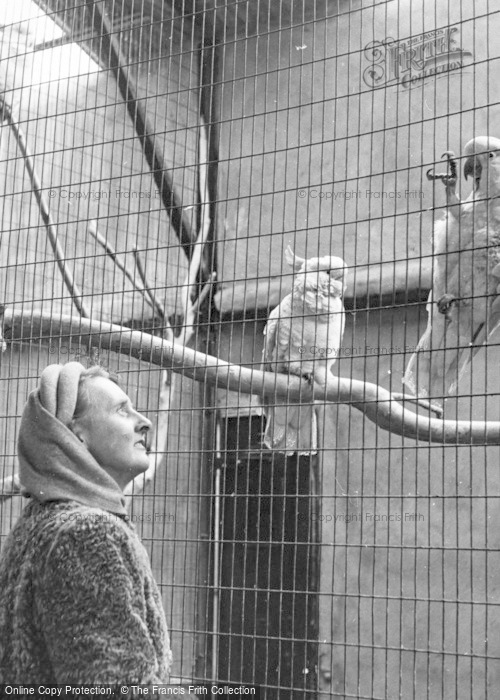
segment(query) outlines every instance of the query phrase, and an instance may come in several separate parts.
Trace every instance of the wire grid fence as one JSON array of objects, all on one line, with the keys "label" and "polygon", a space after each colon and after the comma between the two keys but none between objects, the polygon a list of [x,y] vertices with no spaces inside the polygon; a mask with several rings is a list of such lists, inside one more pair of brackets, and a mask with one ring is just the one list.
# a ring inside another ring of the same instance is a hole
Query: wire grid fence
[{"label": "wire grid fence", "polygon": [[[313,455],[286,454],[263,444],[265,420],[259,398],[263,332],[269,313],[291,289],[293,274],[284,254],[288,245],[301,257],[340,256],[348,263],[344,333],[333,374],[396,393],[427,324],[425,303],[439,264],[431,243],[433,222],[447,205],[445,185],[424,178],[447,149],[462,155],[465,143],[477,135],[500,135],[497,84],[500,18],[494,4],[377,0],[263,0],[232,2],[22,0],[1,8],[2,122],[0,148],[2,226],[0,256],[5,352],[1,355],[2,539],[23,507],[16,472],[16,432],[25,399],[46,364],[77,359],[116,370],[138,408],[155,423],[155,451],[147,483],[135,483],[130,498],[132,518],[150,554],[172,633],[175,681],[224,681],[260,685],[265,698],[493,698],[500,682],[498,512],[498,438],[469,439],[451,422],[444,440],[441,419],[405,403],[418,417],[419,435],[366,384],[350,400],[317,404],[319,447]],[[456,393],[445,401],[445,420],[479,421],[498,433],[499,407],[498,349],[494,334],[466,367]],[[469,258],[452,258],[473,302],[495,294],[482,251],[495,239],[468,246]],[[445,394],[444,371],[465,341],[429,353],[441,386],[430,383],[431,403]],[[478,328],[489,309],[479,303],[470,311]],[[241,368],[226,380],[225,360]],[[290,406],[299,385],[289,378]],[[317,356],[329,355],[329,347],[315,347]],[[462,180],[462,200],[470,186]]]}]

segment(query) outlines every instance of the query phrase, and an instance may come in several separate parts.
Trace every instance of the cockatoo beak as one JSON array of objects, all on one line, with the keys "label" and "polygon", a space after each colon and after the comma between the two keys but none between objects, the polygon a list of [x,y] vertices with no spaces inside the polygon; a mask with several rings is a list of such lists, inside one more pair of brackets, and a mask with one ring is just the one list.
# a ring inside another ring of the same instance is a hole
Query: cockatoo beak
[{"label": "cockatoo beak", "polygon": [[469,156],[466,160],[464,166],[464,171],[463,169],[465,179],[467,180],[469,176],[472,176],[474,180],[480,179],[482,170],[482,166],[479,160],[476,156]]},{"label": "cockatoo beak", "polygon": [[333,264],[328,272],[332,279],[344,282],[346,276],[348,271],[348,269],[343,260],[337,258],[338,262],[338,265]]}]

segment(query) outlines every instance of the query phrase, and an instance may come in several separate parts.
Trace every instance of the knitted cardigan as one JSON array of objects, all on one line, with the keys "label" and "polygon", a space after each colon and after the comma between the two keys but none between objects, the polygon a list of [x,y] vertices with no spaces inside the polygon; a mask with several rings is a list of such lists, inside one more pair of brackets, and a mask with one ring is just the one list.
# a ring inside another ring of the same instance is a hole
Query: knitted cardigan
[{"label": "knitted cardigan", "polygon": [[93,684],[101,683],[144,684],[168,682],[171,657],[169,639],[160,595],[152,574],[148,557],[132,526],[120,516],[71,501],[37,502],[32,498],[6,540],[0,559],[0,683]]}]

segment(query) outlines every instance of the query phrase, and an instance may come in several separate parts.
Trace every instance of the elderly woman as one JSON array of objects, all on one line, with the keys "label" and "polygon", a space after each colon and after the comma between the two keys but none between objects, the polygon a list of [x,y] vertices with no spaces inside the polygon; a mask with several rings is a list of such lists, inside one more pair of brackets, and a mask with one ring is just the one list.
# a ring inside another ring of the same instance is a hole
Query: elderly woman
[{"label": "elderly woman", "polygon": [[144,549],[128,519],[123,499],[124,486],[149,467],[147,435],[152,423],[134,409],[129,398],[101,367],[87,369],[72,361],[63,366],[53,364],[43,371],[37,390],[31,393],[22,415],[18,445],[21,484],[30,500],[5,543],[0,559],[0,683],[146,684],[168,682],[171,659],[169,640],[161,599]]}]

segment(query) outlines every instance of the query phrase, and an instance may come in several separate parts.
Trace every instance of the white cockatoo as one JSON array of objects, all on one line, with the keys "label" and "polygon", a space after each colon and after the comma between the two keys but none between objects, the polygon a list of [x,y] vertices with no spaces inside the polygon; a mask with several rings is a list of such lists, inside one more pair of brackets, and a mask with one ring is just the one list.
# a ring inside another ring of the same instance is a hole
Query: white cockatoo
[{"label": "white cockatoo", "polygon": [[[316,382],[324,386],[327,381],[331,368],[339,355],[345,323],[343,301],[347,271],[347,266],[341,258],[328,256],[307,259],[297,258],[289,246],[285,254],[286,260],[293,268],[295,273],[292,290],[270,314],[264,332],[263,366],[265,370],[281,373],[287,373],[307,378],[312,384]],[[313,403],[306,405],[278,400],[274,403],[266,402],[264,410],[267,420],[263,443],[269,448],[289,454],[293,453],[308,454],[317,451],[317,421]]]},{"label": "white cockatoo", "polygon": [[443,399],[456,393],[459,380],[475,354],[500,324],[500,139],[482,135],[468,142],[464,150],[464,178],[472,175],[474,182],[473,192],[461,203],[456,194],[457,169],[453,154],[446,153],[450,167],[450,174],[435,175],[428,171],[428,179],[441,179],[447,188],[447,207],[442,218],[435,223],[433,238],[433,266],[432,289],[427,302],[428,322],[427,328],[410,360],[402,382],[419,398],[427,398],[441,406]]}]

